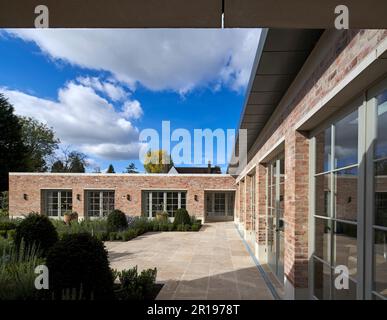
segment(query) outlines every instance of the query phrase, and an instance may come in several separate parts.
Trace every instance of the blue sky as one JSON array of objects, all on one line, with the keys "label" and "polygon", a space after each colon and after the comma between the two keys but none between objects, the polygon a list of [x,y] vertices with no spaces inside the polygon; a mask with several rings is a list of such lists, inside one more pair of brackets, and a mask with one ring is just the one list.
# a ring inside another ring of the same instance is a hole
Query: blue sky
[{"label": "blue sky", "polygon": [[[134,162],[139,170],[144,171],[138,157],[139,144],[138,135],[145,128],[161,129],[161,121],[171,121],[171,129],[184,128],[191,132],[195,129],[236,129],[244,100],[244,96],[259,38],[259,30],[243,29],[221,30],[51,30],[0,30],[0,90],[14,105],[17,114],[34,117],[52,127],[64,146],[70,146],[87,154],[90,164],[88,171],[93,171],[95,167],[106,169],[111,162],[118,173],[122,172],[129,162]],[[227,166],[221,163],[223,169]]]}]

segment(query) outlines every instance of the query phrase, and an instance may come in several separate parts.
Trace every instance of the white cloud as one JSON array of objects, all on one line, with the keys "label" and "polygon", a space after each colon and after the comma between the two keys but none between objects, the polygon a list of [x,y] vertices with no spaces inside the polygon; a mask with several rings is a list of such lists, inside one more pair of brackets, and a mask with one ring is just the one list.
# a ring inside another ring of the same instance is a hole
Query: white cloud
[{"label": "white cloud", "polygon": [[[219,87],[219,83],[235,90],[239,90],[245,87],[248,81],[260,33],[260,29],[201,29],[100,29],[96,30],[78,29],[12,29],[7,32],[28,41],[34,41],[40,48],[44,52],[54,59],[60,59],[75,65],[98,70],[103,70],[111,72],[115,79],[125,83],[132,89],[139,83],[151,90],[172,90],[183,94],[199,86],[209,86]],[[119,99],[120,93],[110,91],[108,83],[104,90]]]},{"label": "white cloud", "polygon": [[[142,113],[140,102],[128,100],[123,103],[123,109],[117,111],[109,101],[97,94],[92,85],[88,86],[75,82],[70,82],[59,90],[57,101],[43,99],[18,91],[0,87],[0,90],[10,101],[14,105],[16,114],[35,118],[53,128],[63,144],[73,145],[83,152],[102,158],[115,160],[134,159],[138,157],[138,151],[140,147],[138,141],[138,129],[132,124],[131,119],[138,119]],[[133,111],[129,108],[133,105]]]},{"label": "white cloud", "polygon": [[130,101],[126,101],[123,106],[122,109],[122,115],[125,117],[134,119],[138,119],[143,115],[143,111],[139,102],[140,101],[134,100]]},{"label": "white cloud", "polygon": [[108,81],[100,81],[99,78],[95,77],[78,77],[77,79],[79,83],[92,88],[97,91],[107,94],[108,97],[114,101],[120,101],[125,99],[128,97],[128,93],[121,86],[116,83],[115,83]]}]

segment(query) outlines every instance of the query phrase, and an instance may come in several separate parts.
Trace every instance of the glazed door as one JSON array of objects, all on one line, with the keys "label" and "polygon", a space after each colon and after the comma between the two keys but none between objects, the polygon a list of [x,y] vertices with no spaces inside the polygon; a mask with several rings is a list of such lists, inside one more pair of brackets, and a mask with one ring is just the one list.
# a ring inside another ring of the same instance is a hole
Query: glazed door
[{"label": "glazed door", "polygon": [[284,221],[284,157],[279,157],[267,166],[267,233],[268,255],[268,261],[269,267],[282,283],[284,276],[284,230],[285,226]]}]

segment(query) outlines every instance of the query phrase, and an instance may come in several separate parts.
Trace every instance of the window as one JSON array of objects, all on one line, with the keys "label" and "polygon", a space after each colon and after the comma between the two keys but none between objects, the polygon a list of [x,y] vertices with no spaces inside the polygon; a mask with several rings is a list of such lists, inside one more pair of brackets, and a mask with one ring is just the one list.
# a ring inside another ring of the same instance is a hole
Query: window
[{"label": "window", "polygon": [[376,119],[377,123],[375,144],[373,158],[373,182],[374,186],[373,213],[372,229],[373,235],[372,251],[373,255],[372,260],[372,299],[387,299],[387,90],[385,90],[377,95],[375,100],[376,110]]},{"label": "window", "polygon": [[145,216],[151,217],[155,217],[157,212],[167,211],[170,217],[174,217],[177,209],[182,208],[186,208],[186,192],[178,191],[144,191],[142,199],[143,199],[143,211]]},{"label": "window", "polygon": [[59,217],[63,216],[66,211],[72,211],[72,191],[64,190],[44,190],[46,206],[45,207],[45,213],[50,217]]},{"label": "window", "polygon": [[228,220],[228,218],[233,217],[234,211],[234,194],[235,193],[231,192],[209,191],[205,193],[206,204],[205,207],[206,212],[206,216],[211,219],[211,218],[220,219],[224,219]]},{"label": "window", "polygon": [[87,211],[87,217],[103,217],[107,215],[114,210],[114,200],[115,192],[113,191],[94,190],[92,191],[86,191]]},{"label": "window", "polygon": [[[357,275],[357,227],[358,205],[358,111],[356,110],[328,127],[315,136],[315,156],[314,195],[315,206],[314,217],[314,285],[313,292],[314,296],[320,299],[346,299],[356,297]],[[344,265],[348,267],[350,280],[350,290],[344,294],[337,291],[334,286],[334,268],[339,265]]]}]

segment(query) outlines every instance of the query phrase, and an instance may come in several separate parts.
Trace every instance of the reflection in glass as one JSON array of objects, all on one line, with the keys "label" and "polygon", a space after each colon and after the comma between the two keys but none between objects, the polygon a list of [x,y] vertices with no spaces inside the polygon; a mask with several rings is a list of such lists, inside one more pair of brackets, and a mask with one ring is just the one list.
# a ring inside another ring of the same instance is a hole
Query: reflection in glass
[{"label": "reflection in glass", "polygon": [[336,123],[335,128],[335,168],[339,168],[358,163],[358,111],[355,111]]},{"label": "reflection in glass", "polygon": [[337,219],[352,221],[357,221],[358,206],[357,208],[358,200],[357,196],[358,192],[358,168],[351,168],[349,169],[341,170],[334,173],[335,181],[335,215]]},{"label": "reflection in glass", "polygon": [[316,136],[316,173],[326,172],[327,171],[331,170],[331,127],[329,127]]},{"label": "reflection in glass", "polygon": [[378,159],[387,156],[387,91],[385,91],[377,97],[377,137],[375,147],[375,158]]},{"label": "reflection in glass", "polygon": [[329,300],[330,298],[330,286],[331,272],[330,267],[325,264],[314,258],[314,294],[318,299],[323,300]]},{"label": "reflection in glass", "polygon": [[331,174],[323,174],[325,175],[320,175],[315,177],[315,214],[321,216],[330,216],[331,198],[330,184]]},{"label": "reflection in glass", "polygon": [[374,169],[375,171],[375,201],[374,205],[375,211],[374,220],[374,224],[379,226],[383,226],[387,227],[387,159],[383,160],[377,161],[376,160]]},{"label": "reflection in glass", "polygon": [[373,290],[377,292],[383,296],[387,298],[387,232],[378,230],[375,230],[374,237],[374,259],[373,282]]},{"label": "reflection in glass", "polygon": [[330,244],[330,224],[329,220],[325,219],[315,218],[315,252],[314,254],[318,257],[329,263],[330,261],[330,252],[329,248]]},{"label": "reflection in glass", "polygon": [[334,266],[343,265],[347,267],[349,271],[349,275],[355,278],[357,274],[357,226],[355,225],[344,223],[339,222],[335,222],[334,233]]},{"label": "reflection in glass", "polygon": [[333,299],[336,300],[356,300],[357,283],[349,279],[349,288],[347,289],[336,289],[334,285],[334,278],[333,280],[333,284],[332,288],[334,288],[333,293]]}]

